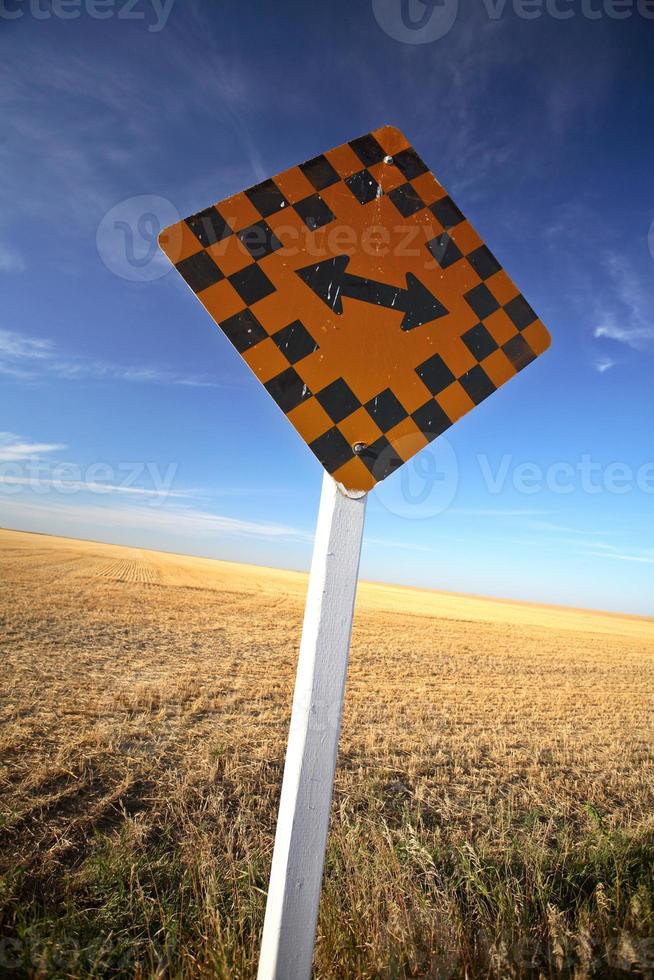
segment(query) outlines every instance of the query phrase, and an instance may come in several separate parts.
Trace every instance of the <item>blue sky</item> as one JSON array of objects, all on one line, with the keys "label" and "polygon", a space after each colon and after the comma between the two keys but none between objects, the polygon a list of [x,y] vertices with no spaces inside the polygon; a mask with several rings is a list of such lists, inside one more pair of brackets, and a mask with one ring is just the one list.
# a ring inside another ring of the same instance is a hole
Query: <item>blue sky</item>
[{"label": "blue sky", "polygon": [[[181,280],[152,248],[156,228],[386,122],[402,128],[510,273],[554,336],[550,351],[370,495],[362,571],[367,578],[462,591],[653,614],[654,394],[654,187],[652,183],[654,26],[641,9],[611,7],[607,1],[552,5],[527,20],[515,4],[469,3],[444,36],[417,44],[396,39],[400,0],[351,3],[173,3],[169,9],[141,0],[128,13],[123,0],[105,6],[113,15],[100,21],[90,0],[61,6],[8,0],[0,5],[0,61],[2,110],[0,207],[0,524],[12,527],[296,568],[307,568],[323,471]],[[411,0],[410,11],[417,18],[425,7]]]}]

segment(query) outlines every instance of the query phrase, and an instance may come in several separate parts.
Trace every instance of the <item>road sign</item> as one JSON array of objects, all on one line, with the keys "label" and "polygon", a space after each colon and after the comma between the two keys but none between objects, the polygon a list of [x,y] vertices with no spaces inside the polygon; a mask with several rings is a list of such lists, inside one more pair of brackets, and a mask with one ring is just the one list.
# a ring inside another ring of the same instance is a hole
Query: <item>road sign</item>
[{"label": "road sign", "polygon": [[350,490],[369,490],[544,352],[551,339],[535,312],[400,130],[387,125],[285,171],[169,227],[160,237],[161,247],[331,476]]},{"label": "road sign", "polygon": [[259,980],[306,980],[310,977],[364,521],[367,492],[545,351],[551,340],[540,320],[496,259],[400,131],[388,125],[312,159],[187,218],[160,234],[161,247],[325,468],[300,651],[259,966]]}]

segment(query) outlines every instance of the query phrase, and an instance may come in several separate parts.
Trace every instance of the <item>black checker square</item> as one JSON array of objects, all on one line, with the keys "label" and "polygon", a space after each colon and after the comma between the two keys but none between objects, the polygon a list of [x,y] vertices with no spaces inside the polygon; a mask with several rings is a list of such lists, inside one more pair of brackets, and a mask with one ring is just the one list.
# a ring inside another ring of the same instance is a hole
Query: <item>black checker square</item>
[{"label": "black checker square", "polygon": [[504,306],[506,312],[518,330],[523,330],[529,325],[537,319],[537,315],[522,295],[520,294]]},{"label": "black checker square", "polygon": [[272,179],[268,179],[246,190],[245,193],[249,200],[264,218],[270,216],[288,205],[288,201]]},{"label": "black checker square", "polygon": [[297,373],[293,367],[290,367],[264,384],[265,388],[274,399],[285,414],[289,412],[311,396],[309,388]]},{"label": "black checker square", "polygon": [[352,448],[338,428],[335,426],[309,444],[310,449],[329,473],[333,473],[341,466],[354,456]]},{"label": "black checker square", "polygon": [[464,295],[464,298],[480,320],[482,320],[500,308],[500,304],[493,295],[485,284],[481,283],[479,286],[475,287]]},{"label": "black checker square", "polygon": [[453,227],[465,220],[464,216],[449,196],[445,196],[431,205],[430,210],[445,229]]},{"label": "black checker square", "polygon": [[496,273],[501,270],[501,265],[487,246],[483,245],[477,249],[466,255],[467,260],[482,280],[486,280]]},{"label": "black checker square", "polygon": [[437,395],[456,380],[454,374],[445,363],[440,355],[436,354],[420,365],[415,369],[417,374],[426,386],[432,395]]},{"label": "black checker square", "polygon": [[459,382],[472,400],[477,405],[496,390],[495,386],[482,367],[478,364],[465,374],[459,378]]},{"label": "black checker square", "polygon": [[193,291],[197,293],[223,279],[223,274],[211,257],[207,252],[202,251],[177,263],[176,268]]},{"label": "black checker square", "polygon": [[479,323],[462,335],[462,339],[472,354],[476,357],[477,361],[481,361],[498,349],[498,345],[484,325]]},{"label": "black checker square", "polygon": [[393,155],[393,162],[403,174],[405,178],[409,181],[429,171],[428,168],[412,146]]},{"label": "black checker square", "polygon": [[444,410],[434,398],[412,413],[411,417],[418,427],[421,432],[430,442],[440,435],[450,427],[452,423]]},{"label": "black checker square", "polygon": [[249,309],[246,309],[220,322],[220,327],[239,353],[244,352],[266,338],[267,334],[263,327]]},{"label": "black checker square", "polygon": [[351,148],[361,161],[366,168],[380,162],[384,159],[385,153],[383,149],[376,139],[371,133],[348,142]]},{"label": "black checker square", "polygon": [[383,480],[402,465],[403,461],[385,437],[383,435],[373,443],[363,449],[359,456],[378,482]]},{"label": "black checker square", "polygon": [[339,378],[316,394],[317,401],[333,421],[337,423],[349,416],[361,406],[360,402],[343,379]]},{"label": "black checker square", "polygon": [[428,242],[426,247],[441,268],[445,269],[452,265],[463,257],[463,254],[455,242],[450,236],[448,232],[444,232],[440,235]]},{"label": "black checker square", "polygon": [[282,247],[282,244],[265,220],[262,220],[238,232],[237,236],[250,254],[256,261],[261,259]]},{"label": "black checker square", "polygon": [[386,389],[365,404],[365,408],[373,420],[382,432],[387,432],[405,418],[408,414],[393,392],[389,389]]},{"label": "black checker square", "polygon": [[521,370],[534,360],[536,356],[522,335],[518,333],[501,347],[503,351],[517,372]]},{"label": "black checker square", "polygon": [[321,190],[339,181],[340,179],[339,175],[325,156],[321,154],[307,161],[298,167],[317,191]]},{"label": "black checker square", "polygon": [[309,229],[313,231],[333,221],[335,217],[329,207],[322,199],[318,193],[316,193],[294,204],[294,208]]},{"label": "black checker square", "polygon": [[233,233],[231,228],[215,207],[210,207],[185,219],[187,225],[201,244],[205,247],[215,244]]},{"label": "black checker square", "polygon": [[345,184],[357,199],[361,205],[365,205],[381,195],[382,191],[380,186],[367,169],[362,170],[345,179]]},{"label": "black checker square", "polygon": [[229,281],[244,302],[250,306],[274,292],[275,287],[258,264],[253,263],[228,277]]},{"label": "black checker square", "polygon": [[294,364],[319,349],[319,346],[299,319],[294,321],[272,335],[272,339],[278,348],[290,363]]},{"label": "black checker square", "polygon": [[425,207],[425,204],[411,184],[407,182],[388,192],[388,196],[403,217],[409,217]]}]

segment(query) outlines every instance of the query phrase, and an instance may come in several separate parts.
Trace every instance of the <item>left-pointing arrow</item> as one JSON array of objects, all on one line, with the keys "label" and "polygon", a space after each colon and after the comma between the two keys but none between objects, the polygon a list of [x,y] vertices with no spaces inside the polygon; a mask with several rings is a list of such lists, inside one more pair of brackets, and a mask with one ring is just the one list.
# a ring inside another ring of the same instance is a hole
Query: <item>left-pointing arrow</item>
[{"label": "left-pointing arrow", "polygon": [[298,275],[332,311],[339,315],[343,313],[342,296],[400,311],[404,314],[400,328],[407,331],[449,314],[447,308],[410,272],[406,273],[406,288],[393,286],[346,272],[350,257],[345,254],[318,262],[297,271]]}]

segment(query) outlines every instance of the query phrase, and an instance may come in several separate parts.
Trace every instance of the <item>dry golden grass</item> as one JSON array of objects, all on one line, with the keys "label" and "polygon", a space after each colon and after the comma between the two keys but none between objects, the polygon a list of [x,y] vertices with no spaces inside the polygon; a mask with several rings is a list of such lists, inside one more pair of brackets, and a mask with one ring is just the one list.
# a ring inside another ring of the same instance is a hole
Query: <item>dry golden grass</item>
[{"label": "dry golden grass", "polygon": [[[30,976],[254,976],[306,584],[302,574],[0,530],[2,664],[0,803],[2,852],[0,973]],[[654,620],[364,584],[358,598],[316,958],[316,977],[341,977],[654,975],[652,694],[654,685]]]}]

